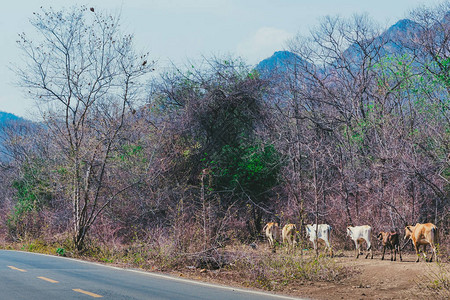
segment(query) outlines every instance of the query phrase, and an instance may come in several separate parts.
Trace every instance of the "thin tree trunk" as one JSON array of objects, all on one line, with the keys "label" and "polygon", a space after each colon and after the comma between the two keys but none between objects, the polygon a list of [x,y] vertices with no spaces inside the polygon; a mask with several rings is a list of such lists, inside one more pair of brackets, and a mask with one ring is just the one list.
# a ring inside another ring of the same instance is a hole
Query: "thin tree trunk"
[{"label": "thin tree trunk", "polygon": [[318,229],[318,222],[319,218],[318,211],[318,195],[317,182],[316,161],[314,157],[313,159],[313,178],[315,197],[315,222],[316,226],[315,230],[316,234],[315,238],[316,250],[316,257],[320,256],[319,255],[318,234],[319,236]]}]

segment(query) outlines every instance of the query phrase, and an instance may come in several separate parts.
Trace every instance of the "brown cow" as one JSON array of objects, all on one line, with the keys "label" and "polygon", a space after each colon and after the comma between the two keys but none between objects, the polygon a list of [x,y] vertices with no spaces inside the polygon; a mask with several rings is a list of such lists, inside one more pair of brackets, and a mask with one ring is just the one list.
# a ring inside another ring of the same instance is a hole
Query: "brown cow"
[{"label": "brown cow", "polygon": [[279,241],[280,239],[280,229],[278,223],[272,222],[270,222],[266,224],[263,229],[268,240],[269,248],[273,249],[272,250],[272,252],[276,252],[275,245],[275,241]]},{"label": "brown cow", "polygon": [[429,223],[422,224],[418,223],[414,226],[405,226],[405,235],[404,239],[408,238],[412,240],[415,250],[416,250],[417,258],[416,262],[419,262],[420,258],[419,249],[420,245],[423,245],[423,249],[426,261],[428,261],[426,251],[426,246],[429,244],[431,247],[433,252],[429,261],[431,263],[434,255],[437,262],[436,244],[437,240],[437,228],[433,223]]},{"label": "brown cow", "polygon": [[[378,239],[382,242],[383,248],[382,260],[384,260],[384,257],[386,248],[390,248],[391,257],[391,261],[396,261],[396,256],[398,251],[400,257],[400,261],[402,261],[402,259],[400,247],[400,241],[399,234],[396,232],[381,232],[377,235],[377,239]],[[393,249],[394,251],[394,259],[393,256]]]},{"label": "brown cow", "polygon": [[296,242],[296,225],[294,224],[286,224],[283,228],[282,230],[282,234],[283,244],[287,244],[288,248],[288,253],[291,249],[293,252]]}]

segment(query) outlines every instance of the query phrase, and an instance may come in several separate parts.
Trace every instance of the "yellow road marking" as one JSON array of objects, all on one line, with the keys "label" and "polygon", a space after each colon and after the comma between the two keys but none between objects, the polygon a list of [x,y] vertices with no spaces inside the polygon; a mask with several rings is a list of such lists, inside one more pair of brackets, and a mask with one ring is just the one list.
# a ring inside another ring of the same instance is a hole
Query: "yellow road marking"
[{"label": "yellow road marking", "polygon": [[14,270],[20,271],[23,272],[28,272],[26,270],[20,269],[13,266],[7,266],[10,268]]},{"label": "yellow road marking", "polygon": [[52,283],[57,283],[60,282],[49,278],[48,278],[40,276],[36,278],[38,278]]},{"label": "yellow road marking", "polygon": [[73,291],[85,294],[91,296],[95,298],[98,298],[103,297],[103,296],[90,292],[82,290],[83,289],[73,289]]}]

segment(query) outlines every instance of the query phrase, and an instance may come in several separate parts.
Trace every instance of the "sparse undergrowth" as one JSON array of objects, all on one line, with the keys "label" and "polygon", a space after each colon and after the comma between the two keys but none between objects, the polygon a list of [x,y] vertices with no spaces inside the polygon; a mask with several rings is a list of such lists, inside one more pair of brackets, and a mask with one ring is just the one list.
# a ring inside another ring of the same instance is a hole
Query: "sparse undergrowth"
[{"label": "sparse undergrowth", "polygon": [[421,281],[418,285],[422,288],[426,289],[432,293],[434,299],[450,299],[450,268],[448,264],[439,263],[435,263],[438,267],[437,269],[433,269],[429,267],[428,268],[427,272],[423,277]]},{"label": "sparse undergrowth", "polygon": [[292,255],[282,253],[275,255],[267,253],[260,255],[241,253],[236,255],[233,263],[226,267],[229,270],[234,271],[239,278],[236,278],[248,287],[254,287],[272,291],[281,291],[286,287],[295,284],[311,281],[321,281],[334,282],[342,279],[351,273],[351,269],[336,264],[334,260],[325,256],[320,256],[317,258],[305,255],[296,254]]}]

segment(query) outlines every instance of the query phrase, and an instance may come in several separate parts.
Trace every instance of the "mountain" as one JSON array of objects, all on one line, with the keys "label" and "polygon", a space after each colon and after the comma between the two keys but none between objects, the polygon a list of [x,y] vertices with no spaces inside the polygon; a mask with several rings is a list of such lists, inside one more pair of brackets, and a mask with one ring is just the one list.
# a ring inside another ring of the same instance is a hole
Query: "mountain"
[{"label": "mountain", "polygon": [[391,27],[378,37],[378,40],[382,41],[383,39],[387,43],[383,46],[384,54],[402,54],[413,51],[404,46],[414,47],[411,40],[420,34],[420,25],[408,19],[404,19],[399,21]]},{"label": "mountain", "polygon": [[287,51],[277,51],[270,57],[262,61],[256,66],[256,70],[257,70],[263,75],[267,73],[269,74],[276,73],[280,74],[285,72],[290,71],[291,67],[296,64],[300,64],[304,63],[303,59],[299,56],[291,52]]},{"label": "mountain", "polygon": [[261,76],[261,78],[265,79],[278,81],[288,79],[294,79],[298,74],[301,70],[310,69],[315,67],[309,63],[298,55],[294,53],[287,51],[277,51],[270,57],[260,62],[255,68]]},{"label": "mountain", "polygon": [[7,152],[4,147],[3,142],[5,138],[6,134],[5,133],[4,128],[9,125],[22,124],[31,122],[27,120],[10,113],[0,111],[0,161],[4,161],[7,160]]},{"label": "mountain", "polygon": [[[421,26],[417,22],[407,19],[400,20],[378,36],[371,40],[361,41],[361,44],[352,44],[344,51],[343,55],[347,62],[352,62],[353,66],[357,69],[362,60],[364,51],[370,55],[374,55],[387,56],[409,54],[414,55],[414,51],[418,50],[414,40],[421,34],[422,30]],[[299,56],[289,51],[277,51],[270,57],[260,62],[255,69],[260,73],[263,78],[270,78],[275,75],[292,76],[292,71],[296,65],[301,65],[306,66],[306,61]],[[448,12],[441,21],[436,23],[434,26],[442,25],[447,26],[450,22],[450,12]],[[336,65],[340,65],[339,61],[336,61]],[[443,37],[437,35],[438,39]],[[316,69],[320,73],[323,71]],[[363,52],[362,47],[365,48]]]},{"label": "mountain", "polygon": [[25,120],[13,114],[5,112],[0,111],[0,126],[2,126],[6,123],[12,121],[14,121]]}]

